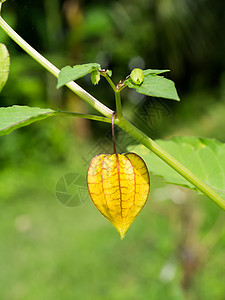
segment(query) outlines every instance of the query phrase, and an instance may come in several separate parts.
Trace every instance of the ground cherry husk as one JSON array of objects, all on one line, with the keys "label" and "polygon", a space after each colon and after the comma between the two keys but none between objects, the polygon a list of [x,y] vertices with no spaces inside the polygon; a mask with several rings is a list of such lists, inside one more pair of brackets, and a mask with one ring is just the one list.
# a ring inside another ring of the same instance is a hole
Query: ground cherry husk
[{"label": "ground cherry husk", "polygon": [[140,156],[134,153],[124,153],[122,154],[104,154],[96,155],[92,160],[88,169],[87,180],[89,194],[94,204],[101,213],[110,221],[120,234],[122,240],[130,226],[145,204],[148,198],[150,189],[150,180],[148,171],[145,163]]}]

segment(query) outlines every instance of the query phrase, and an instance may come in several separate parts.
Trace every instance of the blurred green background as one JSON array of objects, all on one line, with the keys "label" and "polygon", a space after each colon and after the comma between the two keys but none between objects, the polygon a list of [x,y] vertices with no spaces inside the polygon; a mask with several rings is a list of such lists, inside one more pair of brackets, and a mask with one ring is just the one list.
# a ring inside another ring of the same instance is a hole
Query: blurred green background
[{"label": "blurred green background", "polygon": [[[208,199],[186,189],[164,184],[161,179],[151,176],[151,193],[147,204],[122,241],[110,223],[101,216],[89,199],[83,204],[72,208],[61,204],[56,198],[55,191],[57,183],[62,176],[72,172],[81,176],[83,186],[89,162],[95,154],[111,150],[110,125],[71,118],[56,117],[39,122],[0,138],[0,299],[8,300],[65,299],[107,299],[111,300],[138,299],[208,299],[225,300],[225,287],[223,280],[225,273],[224,255],[225,237],[225,226],[224,213]],[[96,62],[113,71],[113,80],[117,82],[126,77],[134,67],[146,68],[171,69],[167,77],[175,81],[181,100],[180,104],[174,101],[142,97],[133,91],[124,91],[122,95],[124,114],[134,123],[153,138],[168,138],[179,135],[192,135],[216,138],[225,143],[225,49],[224,36],[225,20],[223,0],[129,0],[114,1],[54,0],[48,1],[8,0],[3,6],[2,14],[6,21],[27,41],[58,67],[91,62]],[[94,113],[93,109],[65,88],[56,91],[56,80],[27,55],[0,30],[0,42],[7,44],[11,58],[11,69],[9,79],[0,96],[1,107],[15,104],[35,106],[89,113]],[[103,78],[97,87],[92,85],[88,76],[78,82],[79,84],[108,106],[114,109],[113,94]],[[119,131],[117,138],[118,148],[122,151],[134,141]]]}]

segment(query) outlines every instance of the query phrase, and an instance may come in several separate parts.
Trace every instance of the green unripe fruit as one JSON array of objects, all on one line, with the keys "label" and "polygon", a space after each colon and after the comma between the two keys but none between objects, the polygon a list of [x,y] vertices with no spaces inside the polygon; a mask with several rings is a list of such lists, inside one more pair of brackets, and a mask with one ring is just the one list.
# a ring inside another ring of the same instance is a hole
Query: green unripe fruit
[{"label": "green unripe fruit", "polygon": [[94,85],[98,84],[98,83],[100,80],[100,72],[97,70],[95,70],[91,72],[91,80]]},{"label": "green unripe fruit", "polygon": [[143,70],[139,69],[140,68],[137,68],[133,69],[133,70],[130,75],[131,79],[133,82],[134,83],[138,85],[140,85],[144,80],[144,75]]}]

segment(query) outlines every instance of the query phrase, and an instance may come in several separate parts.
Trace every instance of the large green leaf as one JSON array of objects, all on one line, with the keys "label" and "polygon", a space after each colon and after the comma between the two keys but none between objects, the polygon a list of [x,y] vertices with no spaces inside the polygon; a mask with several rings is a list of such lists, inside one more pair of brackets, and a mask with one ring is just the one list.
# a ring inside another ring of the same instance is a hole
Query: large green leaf
[{"label": "large green leaf", "polygon": [[[214,139],[210,139],[193,137],[176,137],[168,141],[158,140],[156,141],[160,146],[173,156],[180,162],[189,169],[197,176],[216,191],[220,196],[225,197],[225,145]],[[166,182],[187,187],[192,189],[195,187],[154,154],[148,150],[142,145],[137,145],[128,147],[129,151],[135,152],[142,156],[148,166],[150,172],[154,173],[155,175],[162,176]]]},{"label": "large green leaf", "polygon": [[9,73],[10,65],[10,60],[8,51],[5,45],[4,44],[0,44],[0,93],[3,88],[5,84],[7,81]]},{"label": "large green leaf", "polygon": [[166,70],[153,70],[149,69],[144,71],[144,80],[141,85],[138,85],[132,82],[131,78],[130,78],[125,82],[129,88],[137,89],[136,90],[137,92],[143,94],[150,96],[170,99],[180,101],[179,97],[176,90],[174,82],[162,76],[155,75],[164,72],[168,71]]},{"label": "large green leaf", "polygon": [[8,134],[14,130],[21,127],[26,126],[32,123],[46,118],[54,115],[56,112],[50,109],[43,109],[35,107],[21,106],[13,105],[15,106],[9,107],[1,107],[0,110],[0,136]]},{"label": "large green leaf", "polygon": [[95,63],[88,63],[90,64],[77,65],[73,67],[69,66],[62,68],[59,74],[58,82],[57,87],[58,88],[62,87],[62,86],[71,81],[77,80],[78,79],[96,70],[102,69],[101,68],[101,66],[99,64]]}]

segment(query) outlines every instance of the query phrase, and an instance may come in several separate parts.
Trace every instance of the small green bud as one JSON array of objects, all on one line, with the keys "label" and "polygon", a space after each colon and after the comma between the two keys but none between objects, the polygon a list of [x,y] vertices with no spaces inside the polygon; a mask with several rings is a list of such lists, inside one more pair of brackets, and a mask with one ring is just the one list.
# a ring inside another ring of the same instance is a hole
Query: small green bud
[{"label": "small green bud", "polygon": [[133,70],[130,75],[131,79],[133,82],[134,83],[138,85],[140,85],[144,80],[144,75],[143,70],[139,69],[140,68],[137,68],[133,69]]},{"label": "small green bud", "polygon": [[91,72],[91,80],[94,85],[98,84],[98,83],[100,80],[100,72],[97,70],[95,70]]},{"label": "small green bud", "polygon": [[110,78],[112,75],[112,71],[107,69],[106,72],[106,73]]}]

